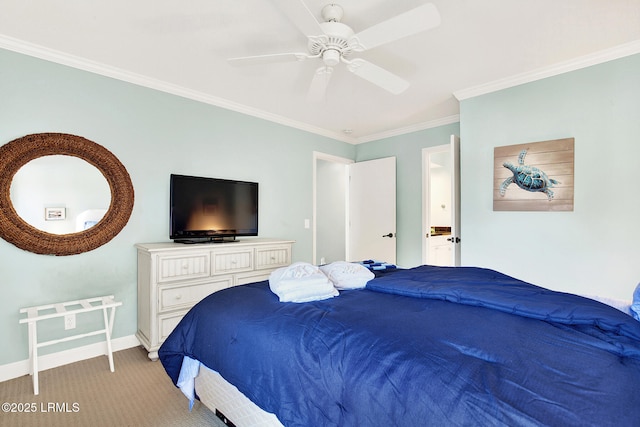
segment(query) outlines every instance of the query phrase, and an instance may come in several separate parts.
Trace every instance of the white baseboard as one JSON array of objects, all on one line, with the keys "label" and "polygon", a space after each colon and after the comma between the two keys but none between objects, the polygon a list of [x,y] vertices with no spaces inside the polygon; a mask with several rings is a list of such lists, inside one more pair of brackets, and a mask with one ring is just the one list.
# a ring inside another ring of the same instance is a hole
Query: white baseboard
[{"label": "white baseboard", "polygon": [[[38,357],[39,372],[49,369],[107,354],[106,345],[105,341],[54,353],[47,354]],[[20,361],[4,365],[0,365],[0,382],[30,374],[30,359]],[[123,337],[112,339],[112,351],[118,351],[141,345],[135,335],[131,335]]]}]

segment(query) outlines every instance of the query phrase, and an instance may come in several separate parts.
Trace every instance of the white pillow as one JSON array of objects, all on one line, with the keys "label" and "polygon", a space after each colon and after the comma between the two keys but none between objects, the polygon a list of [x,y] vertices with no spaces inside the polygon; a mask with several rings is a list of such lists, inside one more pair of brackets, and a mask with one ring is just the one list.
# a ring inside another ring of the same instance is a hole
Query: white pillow
[{"label": "white pillow", "polygon": [[349,289],[360,289],[365,287],[367,282],[375,277],[374,273],[360,264],[343,261],[337,261],[326,265],[320,266],[320,270],[328,277],[336,288],[340,290]]}]

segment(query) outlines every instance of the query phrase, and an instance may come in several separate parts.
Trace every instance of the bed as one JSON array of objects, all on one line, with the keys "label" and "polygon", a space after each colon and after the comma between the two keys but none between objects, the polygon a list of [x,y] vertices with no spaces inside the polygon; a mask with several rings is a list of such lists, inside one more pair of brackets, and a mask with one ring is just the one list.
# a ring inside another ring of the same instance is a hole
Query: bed
[{"label": "bed", "polygon": [[[340,291],[337,297],[301,303],[281,302],[264,281],[218,291],[199,302],[184,318],[159,349],[160,360],[174,383],[192,400],[207,389],[200,378],[216,376],[272,419],[260,423],[289,426],[440,425],[573,425],[624,426],[640,424],[640,322],[622,311],[589,298],[547,290],[494,271],[480,268],[422,266],[381,275],[369,281],[364,289]],[[246,425],[225,414],[239,427]]]}]

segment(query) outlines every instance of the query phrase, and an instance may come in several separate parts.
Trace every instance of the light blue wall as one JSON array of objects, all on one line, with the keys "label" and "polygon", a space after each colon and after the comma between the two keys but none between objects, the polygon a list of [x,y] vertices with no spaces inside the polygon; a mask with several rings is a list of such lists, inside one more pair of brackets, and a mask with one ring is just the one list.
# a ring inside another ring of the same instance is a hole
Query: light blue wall
[{"label": "light blue wall", "polygon": [[[80,135],[102,145],[115,154],[129,171],[135,190],[135,206],[128,225],[117,237],[106,245],[88,253],[65,257],[42,256],[23,251],[0,239],[0,341],[6,344],[0,355],[0,365],[28,358],[26,326],[18,324],[19,309],[23,307],[100,295],[113,294],[125,304],[117,311],[114,338],[132,335],[136,329],[136,255],[133,245],[138,242],[168,241],[168,200],[169,174],[173,173],[241,179],[260,182],[260,235],[264,237],[290,238],[296,240],[293,252],[294,261],[311,261],[312,251],[311,229],[304,229],[304,219],[312,217],[312,177],[313,151],[355,159],[355,146],[238,113],[7,51],[0,50],[0,145],[30,133],[61,132]],[[59,351],[62,347],[50,347],[43,350]]]},{"label": "light blue wall", "polygon": [[397,264],[407,268],[422,264],[422,148],[448,144],[450,140],[450,135],[459,135],[459,123],[455,123],[358,145],[356,162],[394,156],[396,157],[396,182],[397,186],[396,217],[396,234]]},{"label": "light blue wall", "polygon": [[[295,238],[294,261],[311,261],[311,230],[303,227],[305,218],[312,218],[312,151],[316,151],[361,161],[390,156],[397,157],[397,263],[406,267],[421,264],[422,196],[422,148],[448,143],[450,134],[461,134],[462,238],[462,264],[491,267],[550,288],[628,299],[635,284],[640,281],[639,252],[640,227],[636,218],[640,207],[635,163],[640,156],[640,55],[622,59],[461,102],[461,124],[452,124],[354,146],[241,114],[6,51],[0,50],[0,144],[36,132],[64,132],[85,136],[112,151],[129,170],[136,192],[134,211],[126,228],[109,244],[88,253],[67,257],[40,256],[25,252],[0,239],[0,340],[10,344],[0,355],[0,365],[27,359],[26,327],[18,324],[19,307],[111,293],[125,303],[116,316],[114,337],[131,336],[136,330],[136,272],[134,242],[168,241],[168,175],[174,173],[256,180],[261,184],[260,227],[263,237]],[[493,147],[565,137],[576,138],[575,211],[568,213],[492,212]]]},{"label": "light blue wall", "polygon": [[[490,267],[549,288],[579,293],[594,294],[629,300],[640,277],[640,224],[639,218],[640,202],[638,163],[640,157],[640,54],[474,98],[461,102],[461,156],[462,264]],[[492,211],[493,147],[562,138],[575,137],[575,195],[573,212],[496,212]]]}]

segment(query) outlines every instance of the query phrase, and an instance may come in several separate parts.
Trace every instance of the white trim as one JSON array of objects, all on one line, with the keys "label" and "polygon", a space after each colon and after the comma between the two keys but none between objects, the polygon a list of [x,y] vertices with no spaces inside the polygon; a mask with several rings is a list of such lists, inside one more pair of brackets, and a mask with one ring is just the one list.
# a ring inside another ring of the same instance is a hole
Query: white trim
[{"label": "white trim", "polygon": [[452,115],[443,118],[421,123],[419,123],[409,126],[366,136],[357,138],[357,144],[361,143],[379,140],[386,138],[397,136],[414,132],[428,129],[459,122],[461,117],[458,115]]},{"label": "white trim", "polygon": [[[44,355],[38,357],[39,372],[49,369],[84,360],[104,355],[106,355],[106,342],[99,342],[93,344]],[[20,361],[3,365],[0,365],[0,382],[30,374],[30,359]],[[138,346],[140,345],[139,340],[133,335],[112,339],[112,349],[114,352]],[[106,360],[105,362],[105,369],[109,368]]]},{"label": "white trim", "polygon": [[[8,50],[112,78],[211,105],[237,112],[351,144],[358,144],[410,133],[461,121],[458,114],[430,121],[356,138],[348,136],[341,132],[331,131],[221,98],[208,95],[198,91],[162,81],[97,62],[0,34],[0,47]],[[454,92],[453,94],[458,101],[572,71],[634,54],[640,53],[640,40],[638,40],[551,66]]]},{"label": "white trim", "polygon": [[0,47],[8,50],[82,70],[171,94],[255,117],[337,140],[353,144],[357,140],[346,136],[341,132],[334,132],[251,107],[221,98],[205,94],[205,93],[159,80],[94,61],[55,50],[0,34]]},{"label": "white trim", "polygon": [[94,61],[0,34],[0,47],[12,51],[111,78],[208,104],[262,119],[351,144],[356,144],[408,133],[452,123],[459,121],[459,115],[452,116],[381,133],[358,138],[350,137],[341,132],[334,132],[251,107],[218,97],[211,96],[195,90],[176,85]]},{"label": "white trim", "polygon": [[350,164],[355,162],[354,160],[347,158],[315,151],[313,151],[313,157],[315,162],[316,159],[320,159],[332,162],[344,164]]},{"label": "white trim", "polygon": [[613,48],[600,51],[546,67],[487,83],[454,92],[453,94],[459,101],[535,81],[573,71],[606,62],[635,54],[640,53],[640,40],[636,40]]}]

